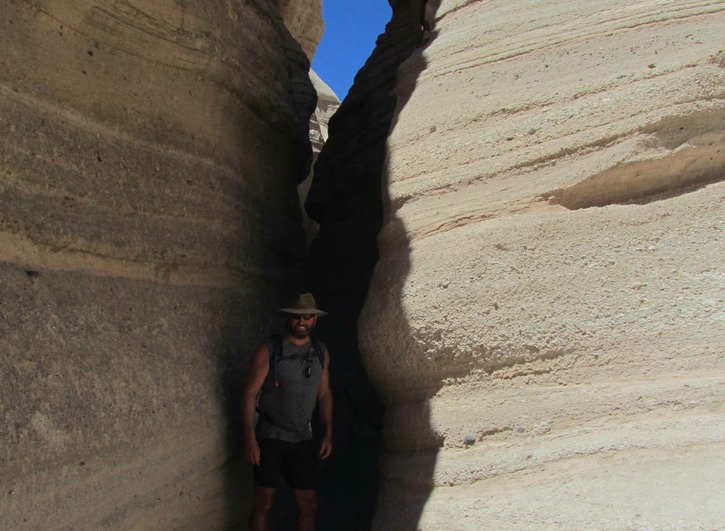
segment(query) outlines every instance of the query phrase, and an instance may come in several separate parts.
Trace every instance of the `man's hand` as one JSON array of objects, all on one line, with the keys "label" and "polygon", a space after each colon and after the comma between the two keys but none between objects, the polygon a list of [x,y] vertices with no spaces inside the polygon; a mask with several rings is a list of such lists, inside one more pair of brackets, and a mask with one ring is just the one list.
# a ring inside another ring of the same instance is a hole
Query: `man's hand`
[{"label": "man's hand", "polygon": [[332,438],[331,434],[325,436],[322,440],[320,450],[320,459],[326,459],[331,454],[333,447],[332,442]]},{"label": "man's hand", "polygon": [[244,451],[246,459],[254,465],[258,465],[260,461],[260,451],[255,434],[255,409],[259,393],[269,371],[269,351],[267,346],[263,343],[254,352],[246,386],[244,392],[242,404],[242,417],[245,438]]},{"label": "man's hand", "polygon": [[325,360],[321,377],[320,386],[317,397],[318,409],[321,423],[324,435],[321,442],[319,455],[321,459],[326,459],[332,452],[333,447],[332,438],[332,425],[333,405],[332,394],[329,381],[329,372],[330,358],[329,353],[325,349]]},{"label": "man's hand", "polygon": [[254,465],[259,465],[260,461],[260,449],[256,438],[246,438],[245,441],[245,456],[250,463]]}]

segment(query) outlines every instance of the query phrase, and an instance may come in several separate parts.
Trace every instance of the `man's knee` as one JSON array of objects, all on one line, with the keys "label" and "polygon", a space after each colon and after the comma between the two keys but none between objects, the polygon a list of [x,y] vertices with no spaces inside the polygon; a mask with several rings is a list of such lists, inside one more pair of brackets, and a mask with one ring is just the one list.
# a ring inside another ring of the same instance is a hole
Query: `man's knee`
[{"label": "man's knee", "polygon": [[318,503],[316,493],[314,490],[306,490],[302,491],[298,490],[294,492],[296,503],[300,512],[309,513],[316,513],[318,508]]},{"label": "man's knee", "polygon": [[267,488],[256,486],[253,510],[259,513],[264,512],[268,512],[272,507],[275,499],[276,489]]}]

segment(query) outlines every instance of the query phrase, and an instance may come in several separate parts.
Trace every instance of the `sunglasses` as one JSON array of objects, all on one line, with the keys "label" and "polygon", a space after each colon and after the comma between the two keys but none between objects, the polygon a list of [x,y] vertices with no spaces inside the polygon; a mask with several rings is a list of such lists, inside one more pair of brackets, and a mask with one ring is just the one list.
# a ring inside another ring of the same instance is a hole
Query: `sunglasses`
[{"label": "sunglasses", "polygon": [[289,316],[292,320],[296,321],[303,320],[309,320],[313,318],[315,314],[306,314],[302,315],[294,314],[290,314]]}]

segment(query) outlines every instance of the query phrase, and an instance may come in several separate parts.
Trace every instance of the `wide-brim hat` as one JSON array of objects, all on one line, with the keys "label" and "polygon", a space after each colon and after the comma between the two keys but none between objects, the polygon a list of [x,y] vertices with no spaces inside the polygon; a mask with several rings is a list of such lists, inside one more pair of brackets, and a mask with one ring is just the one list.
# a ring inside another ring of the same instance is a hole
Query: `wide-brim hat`
[{"label": "wide-brim hat", "polygon": [[311,293],[305,293],[301,294],[297,294],[288,305],[286,308],[280,308],[280,312],[288,314],[301,315],[312,315],[321,316],[328,315],[328,313],[322,310],[318,309],[314,297]]}]

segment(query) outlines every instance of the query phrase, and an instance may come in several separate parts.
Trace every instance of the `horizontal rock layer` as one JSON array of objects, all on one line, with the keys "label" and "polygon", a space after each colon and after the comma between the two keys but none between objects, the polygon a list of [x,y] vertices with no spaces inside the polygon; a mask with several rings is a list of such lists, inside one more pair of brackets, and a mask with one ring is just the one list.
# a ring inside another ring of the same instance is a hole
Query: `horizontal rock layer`
[{"label": "horizontal rock layer", "polygon": [[716,528],[725,518],[725,499],[712,482],[723,468],[716,456],[721,449],[725,281],[723,236],[725,185],[725,58],[723,54],[725,13],[721,2],[515,2],[446,0],[429,3],[426,44],[398,70],[396,123],[388,141],[387,173],[388,213],[379,241],[381,256],[360,323],[364,359],[390,410],[386,422],[386,461],[376,529],[585,528]]},{"label": "horizontal rock layer", "polygon": [[[307,77],[308,59],[286,30],[273,4],[268,1],[187,3],[159,0],[151,2],[69,1],[60,3],[13,0],[3,6],[0,65],[0,368],[0,441],[0,511],[4,529],[222,529],[239,516],[246,518],[248,476],[234,478],[228,464],[234,433],[226,428],[236,417],[235,401],[250,348],[270,329],[269,316],[291,286],[290,270],[302,258],[304,241],[295,183],[306,174],[311,153],[306,125],[316,97]],[[319,1],[305,5],[319,12]]]}]

